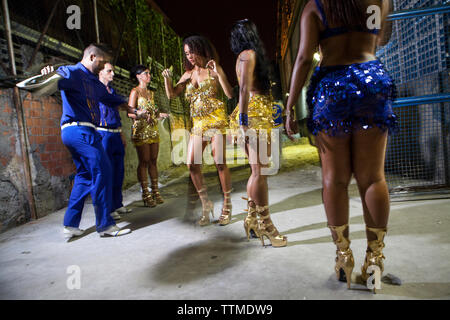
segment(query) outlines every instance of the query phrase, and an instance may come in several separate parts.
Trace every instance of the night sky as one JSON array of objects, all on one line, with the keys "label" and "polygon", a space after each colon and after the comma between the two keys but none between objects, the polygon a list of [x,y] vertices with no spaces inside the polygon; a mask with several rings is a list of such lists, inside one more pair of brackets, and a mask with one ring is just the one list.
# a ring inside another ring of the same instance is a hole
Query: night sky
[{"label": "night sky", "polygon": [[236,57],[231,51],[229,41],[229,36],[231,27],[234,22],[241,19],[247,18],[253,21],[256,25],[262,39],[265,44],[269,59],[275,59],[276,47],[277,17],[277,0],[226,0],[222,1],[212,0],[195,0],[191,1],[171,0],[153,0],[170,19],[170,25],[179,36],[184,37],[193,33],[198,33],[208,38],[217,49],[220,59],[220,63],[225,71],[230,82],[233,85],[237,84],[234,66]]}]

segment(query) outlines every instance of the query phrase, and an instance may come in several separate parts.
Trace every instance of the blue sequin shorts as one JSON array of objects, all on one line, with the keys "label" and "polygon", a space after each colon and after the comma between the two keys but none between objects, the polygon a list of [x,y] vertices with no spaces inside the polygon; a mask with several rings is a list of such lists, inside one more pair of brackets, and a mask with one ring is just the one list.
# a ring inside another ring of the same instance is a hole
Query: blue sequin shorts
[{"label": "blue sequin shorts", "polygon": [[397,128],[397,119],[392,109],[392,104],[396,96],[396,86],[380,61],[375,60],[366,62],[348,65],[317,67],[311,79],[307,95],[307,102],[309,110],[309,115],[307,124],[309,131],[316,136],[320,131],[333,136],[341,134],[350,133],[355,130],[372,128],[376,126],[384,131],[389,129],[389,133],[395,132]]}]

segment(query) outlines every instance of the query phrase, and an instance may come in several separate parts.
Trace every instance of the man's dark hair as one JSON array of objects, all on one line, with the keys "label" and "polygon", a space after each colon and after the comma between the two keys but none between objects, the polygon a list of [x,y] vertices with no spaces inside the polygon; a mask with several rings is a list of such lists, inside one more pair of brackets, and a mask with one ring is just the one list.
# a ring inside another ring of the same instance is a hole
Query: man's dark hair
[{"label": "man's dark hair", "polygon": [[97,55],[95,56],[111,57],[113,56],[113,52],[111,48],[108,44],[102,43],[93,43],[86,47],[84,51],[84,56],[92,54]]}]

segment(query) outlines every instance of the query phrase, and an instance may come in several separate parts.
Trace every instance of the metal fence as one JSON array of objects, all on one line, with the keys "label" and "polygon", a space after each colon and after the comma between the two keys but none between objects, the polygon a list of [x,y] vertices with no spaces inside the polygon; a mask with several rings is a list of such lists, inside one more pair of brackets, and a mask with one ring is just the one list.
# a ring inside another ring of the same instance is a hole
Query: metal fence
[{"label": "metal fence", "polygon": [[449,80],[450,62],[449,48],[450,36],[450,1],[417,0],[413,1],[397,0],[393,2],[397,10],[389,17],[393,24],[393,31],[390,43],[377,52],[377,56],[383,61],[397,84],[398,96],[394,106],[400,122],[400,129],[398,133],[390,137],[387,150],[385,171],[391,195],[422,191],[444,193],[450,190],[450,138],[449,134],[450,120],[450,84]]}]

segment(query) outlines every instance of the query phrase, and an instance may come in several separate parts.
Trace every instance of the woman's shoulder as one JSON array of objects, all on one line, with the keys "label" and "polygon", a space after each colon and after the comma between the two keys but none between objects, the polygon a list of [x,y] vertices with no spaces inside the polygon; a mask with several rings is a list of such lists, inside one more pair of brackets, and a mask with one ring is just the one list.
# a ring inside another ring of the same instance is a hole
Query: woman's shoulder
[{"label": "woman's shoulder", "polygon": [[243,50],[239,55],[239,59],[242,60],[248,60],[255,59],[256,55],[256,54],[255,50],[251,49],[245,49],[247,50]]}]

